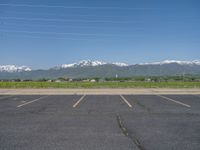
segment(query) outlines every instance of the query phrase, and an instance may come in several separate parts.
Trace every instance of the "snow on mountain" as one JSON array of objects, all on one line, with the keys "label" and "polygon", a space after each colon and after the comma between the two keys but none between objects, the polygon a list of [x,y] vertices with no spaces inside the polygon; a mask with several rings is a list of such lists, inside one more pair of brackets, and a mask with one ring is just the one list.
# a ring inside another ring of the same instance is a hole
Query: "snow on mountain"
[{"label": "snow on mountain", "polygon": [[0,72],[18,72],[27,71],[31,71],[31,68],[30,68],[26,66],[22,66],[8,65],[3,65],[1,66],[0,67]]},{"label": "snow on mountain", "polygon": [[107,62],[99,61],[94,61],[86,60],[82,60],[84,61],[80,61],[78,64],[78,66],[84,67],[85,66],[96,66],[105,65],[106,63]]},{"label": "snow on mountain", "polygon": [[101,61],[93,61],[87,60],[83,60],[76,63],[66,64],[61,65],[61,68],[65,68],[78,67],[93,66],[97,66],[107,64],[105,62]]},{"label": "snow on mountain", "polygon": [[[93,66],[99,66],[107,64],[110,64],[115,65],[121,67],[125,67],[130,65],[128,64],[119,62],[109,63],[101,61],[95,61],[87,60],[84,60],[80,61],[78,63],[64,64],[56,68],[65,68],[78,67]],[[188,61],[171,60],[165,60],[163,61],[157,62],[145,63],[137,64],[140,65],[159,65],[170,64],[175,63],[181,65],[200,65],[200,60]]]},{"label": "snow on mountain", "polygon": [[109,64],[111,64],[122,67],[124,66],[128,66],[128,64],[117,62],[113,63],[109,63],[102,61],[95,61],[87,60],[84,60],[80,61],[78,63],[64,64],[59,67],[61,68],[65,68],[78,67],[93,66],[99,66]]},{"label": "snow on mountain", "polygon": [[[65,68],[79,67],[94,66],[99,66],[109,64],[115,65],[120,67],[124,67],[129,66],[128,64],[119,62],[109,63],[102,61],[95,61],[87,60],[83,60],[78,62],[77,63],[65,64],[59,66],[54,68],[54,69]],[[187,61],[171,60],[163,60],[165,61],[155,62],[147,63],[137,64],[140,65],[159,65],[170,64],[175,63],[181,65],[200,65],[200,60]],[[30,68],[26,66],[7,65],[0,65],[0,72],[11,72],[9,73],[16,72],[31,71],[31,68]]]},{"label": "snow on mountain", "polygon": [[200,61],[199,60],[189,61],[185,61],[171,60],[166,60],[159,62],[146,63],[138,64],[141,65],[159,65],[170,64],[175,63],[181,65],[200,65]]},{"label": "snow on mountain", "polygon": [[119,62],[116,62],[114,63],[111,64],[122,67],[130,66],[128,64]]}]

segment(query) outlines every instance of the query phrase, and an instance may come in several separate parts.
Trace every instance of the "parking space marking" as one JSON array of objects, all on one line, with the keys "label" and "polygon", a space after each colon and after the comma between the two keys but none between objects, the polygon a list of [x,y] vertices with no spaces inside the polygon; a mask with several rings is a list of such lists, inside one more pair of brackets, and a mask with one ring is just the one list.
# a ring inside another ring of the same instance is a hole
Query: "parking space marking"
[{"label": "parking space marking", "polygon": [[27,105],[40,100],[45,98],[49,96],[43,96],[41,97],[28,102],[22,104],[17,106],[17,108],[19,108],[23,106]]},{"label": "parking space marking", "polygon": [[13,95],[8,95],[10,96],[6,96],[0,97],[0,100],[3,99],[9,98],[15,96]]},{"label": "parking space marking", "polygon": [[162,98],[163,98],[163,99],[171,101],[178,104],[182,105],[186,107],[189,107],[190,109],[191,106],[187,104],[181,102],[167,97],[160,95],[155,95]]},{"label": "parking space marking", "polygon": [[73,106],[73,108],[77,107],[79,103],[83,100],[86,95],[83,95]]},{"label": "parking space marking", "polygon": [[193,94],[193,96],[200,98],[200,95]]},{"label": "parking space marking", "polygon": [[121,99],[131,108],[132,108],[132,105],[128,102],[130,101],[126,100],[124,96],[120,95]]}]

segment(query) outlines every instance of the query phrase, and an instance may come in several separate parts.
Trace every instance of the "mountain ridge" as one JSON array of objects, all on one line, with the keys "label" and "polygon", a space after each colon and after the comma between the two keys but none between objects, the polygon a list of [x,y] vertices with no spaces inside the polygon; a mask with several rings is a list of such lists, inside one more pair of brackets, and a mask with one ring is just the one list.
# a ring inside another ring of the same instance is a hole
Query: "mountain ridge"
[{"label": "mountain ridge", "polygon": [[[171,60],[167,60],[155,62],[145,63],[132,64],[128,64],[123,62],[113,62],[111,63],[103,61],[95,60],[94,61],[90,60],[80,60],[82,61],[66,64],[62,64],[49,69],[63,69],[77,67],[86,67],[93,66],[91,67],[106,65],[113,65],[121,67],[125,67],[137,65],[143,65],[141,66],[150,65],[160,65],[171,64],[188,65],[200,65],[200,60],[187,61]],[[31,67],[26,66],[24,65],[20,66],[14,65],[0,65],[0,72],[8,72],[12,73],[15,72],[32,71]],[[41,69],[36,69],[39,70]],[[49,70],[48,68],[47,70]]]},{"label": "mountain ridge", "polygon": [[10,65],[0,65],[0,72],[11,72],[9,73],[16,72],[31,71],[31,68],[26,66],[22,66]]},{"label": "mountain ridge", "polygon": [[164,61],[151,63],[141,64],[129,65],[125,64],[107,63],[99,61],[79,61],[81,62],[70,64],[64,64],[68,66],[64,66],[60,65],[59,66],[45,70],[29,70],[30,68],[25,71],[23,70],[5,71],[0,72],[0,79],[32,79],[32,80],[45,78],[50,79],[55,79],[60,77],[73,78],[88,78],[97,77],[101,78],[114,77],[117,75],[119,77],[143,76],[167,76],[180,75],[187,74],[200,75],[200,61]]},{"label": "mountain ridge", "polygon": [[56,67],[59,68],[66,68],[75,67],[79,67],[94,66],[92,67],[96,66],[100,66],[103,65],[110,64],[122,67],[124,66],[128,66],[128,64],[120,62],[116,62],[110,63],[104,61],[94,60],[96,61],[88,60],[81,60],[81,61],[73,63],[67,64],[63,64],[59,66]]}]

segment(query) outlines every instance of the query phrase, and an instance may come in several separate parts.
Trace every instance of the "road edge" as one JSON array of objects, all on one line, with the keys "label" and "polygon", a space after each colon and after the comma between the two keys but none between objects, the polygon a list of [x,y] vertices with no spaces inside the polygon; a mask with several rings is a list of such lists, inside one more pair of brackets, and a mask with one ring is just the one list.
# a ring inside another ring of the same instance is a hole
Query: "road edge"
[{"label": "road edge", "polygon": [[141,95],[162,94],[167,94],[165,95],[172,94],[198,94],[196,95],[200,94],[200,89],[182,89],[158,88],[131,88],[127,89],[0,89],[0,95],[73,95],[86,95],[84,94],[91,95]]}]

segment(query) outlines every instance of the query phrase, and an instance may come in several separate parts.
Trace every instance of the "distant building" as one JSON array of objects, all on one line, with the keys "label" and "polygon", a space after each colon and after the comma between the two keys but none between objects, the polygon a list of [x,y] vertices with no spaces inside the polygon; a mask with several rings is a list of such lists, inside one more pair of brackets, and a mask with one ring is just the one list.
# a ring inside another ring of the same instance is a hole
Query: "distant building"
[{"label": "distant building", "polygon": [[151,79],[149,78],[146,79],[147,82],[151,82]]},{"label": "distant building", "polygon": [[55,80],[56,84],[57,83],[61,82],[61,80]]},{"label": "distant building", "polygon": [[84,82],[89,82],[89,79],[84,79],[86,80],[81,80]]},{"label": "distant building", "polygon": [[97,80],[94,79],[90,80],[90,82],[97,82],[95,81]]}]

